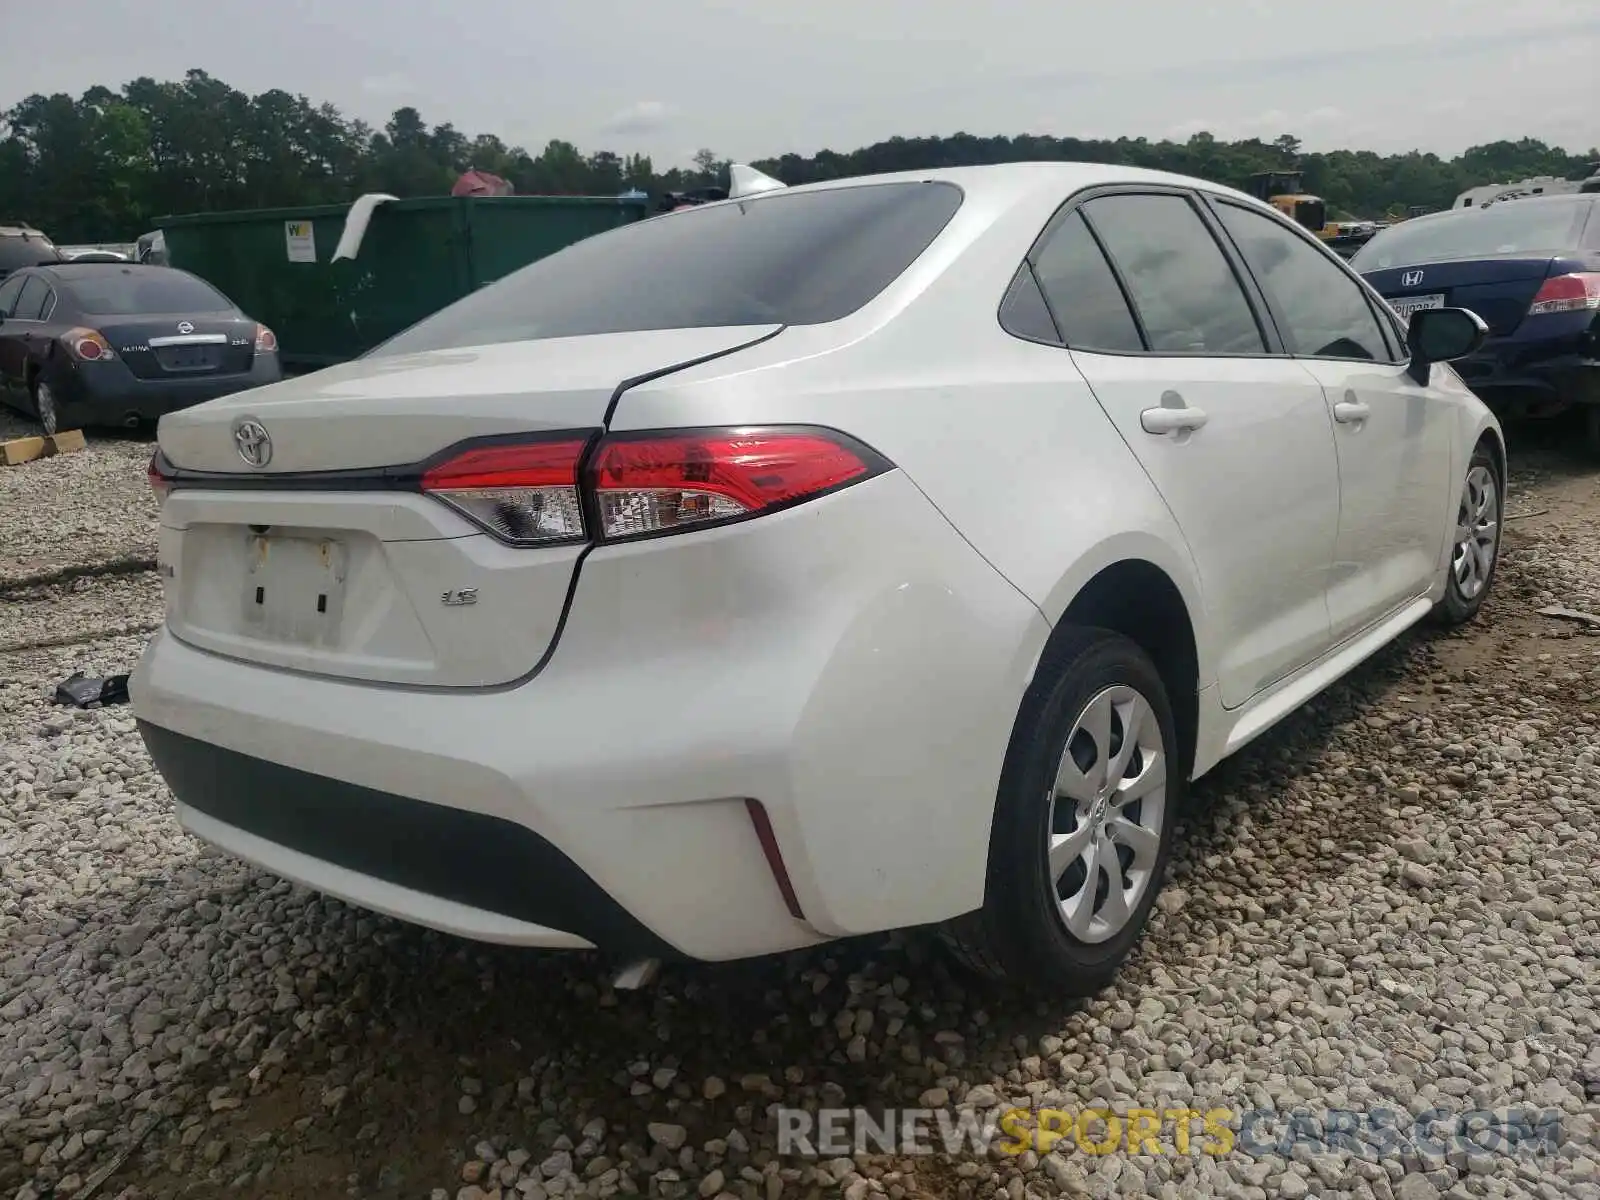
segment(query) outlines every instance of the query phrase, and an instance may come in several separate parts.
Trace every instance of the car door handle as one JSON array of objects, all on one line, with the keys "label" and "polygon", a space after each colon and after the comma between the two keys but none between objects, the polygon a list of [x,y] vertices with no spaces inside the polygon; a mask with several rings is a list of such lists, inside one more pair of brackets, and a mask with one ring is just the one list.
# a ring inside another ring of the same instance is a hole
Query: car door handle
[{"label": "car door handle", "polygon": [[1370,410],[1367,404],[1355,401],[1341,401],[1334,405],[1334,416],[1336,421],[1347,424],[1359,423],[1367,419],[1370,415]]},{"label": "car door handle", "polygon": [[1163,435],[1198,430],[1206,424],[1208,416],[1204,410],[1194,407],[1154,407],[1142,411],[1140,415],[1141,426],[1148,434]]}]

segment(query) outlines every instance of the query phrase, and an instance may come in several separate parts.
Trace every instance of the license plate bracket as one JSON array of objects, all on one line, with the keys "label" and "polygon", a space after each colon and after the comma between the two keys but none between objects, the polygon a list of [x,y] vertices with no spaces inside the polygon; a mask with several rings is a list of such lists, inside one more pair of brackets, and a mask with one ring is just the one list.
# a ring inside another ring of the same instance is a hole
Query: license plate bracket
[{"label": "license plate bracket", "polygon": [[1428,294],[1424,295],[1398,298],[1392,298],[1388,302],[1392,309],[1403,319],[1409,318],[1414,312],[1445,308],[1445,294]]},{"label": "license plate bracket", "polygon": [[346,546],[336,538],[308,536],[284,536],[252,533],[246,543],[247,567],[240,596],[244,628],[266,640],[311,646],[328,646],[337,642],[343,614],[348,557]]}]

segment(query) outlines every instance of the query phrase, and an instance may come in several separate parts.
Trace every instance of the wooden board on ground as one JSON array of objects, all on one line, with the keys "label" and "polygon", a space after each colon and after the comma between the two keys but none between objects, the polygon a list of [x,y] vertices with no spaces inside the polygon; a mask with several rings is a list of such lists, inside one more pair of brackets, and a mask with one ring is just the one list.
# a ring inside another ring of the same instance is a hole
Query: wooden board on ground
[{"label": "wooden board on ground", "polygon": [[86,448],[82,431],[72,430],[53,435],[19,438],[0,443],[0,465],[16,465],[59,454],[74,452]]}]

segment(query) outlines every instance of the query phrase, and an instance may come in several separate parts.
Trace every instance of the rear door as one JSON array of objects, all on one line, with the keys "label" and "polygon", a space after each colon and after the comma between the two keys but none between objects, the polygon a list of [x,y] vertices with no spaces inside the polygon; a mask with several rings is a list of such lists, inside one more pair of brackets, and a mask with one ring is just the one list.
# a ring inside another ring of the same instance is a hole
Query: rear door
[{"label": "rear door", "polygon": [[1322,389],[1295,361],[1274,352],[1249,296],[1193,197],[1180,190],[1099,194],[1060,219],[1034,256],[1037,274],[1080,371],[1174,514],[1194,555],[1212,628],[1218,639],[1218,676],[1222,701],[1232,708],[1317,658],[1329,643],[1326,583],[1337,532],[1337,467]]},{"label": "rear door", "polygon": [[1367,292],[1349,271],[1291,227],[1269,215],[1219,199],[1214,210],[1243,255],[1270,308],[1286,345],[1321,383],[1334,424],[1341,497],[1337,555],[1328,593],[1332,632],[1337,642],[1351,637],[1427,591],[1438,572],[1453,491],[1457,396],[1415,382],[1407,372],[1407,357],[1383,330]]}]

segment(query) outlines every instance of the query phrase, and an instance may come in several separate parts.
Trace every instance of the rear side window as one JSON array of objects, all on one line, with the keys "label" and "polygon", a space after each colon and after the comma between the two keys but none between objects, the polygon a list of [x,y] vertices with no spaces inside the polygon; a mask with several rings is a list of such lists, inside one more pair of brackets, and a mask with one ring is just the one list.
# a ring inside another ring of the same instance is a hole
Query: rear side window
[{"label": "rear side window", "polygon": [[1244,293],[1218,243],[1187,199],[1171,194],[1119,194],[1093,199],[1083,209],[1127,286],[1151,350],[1172,353],[1207,354],[1263,354],[1265,342]]},{"label": "rear side window", "polygon": [[1379,361],[1390,360],[1391,354],[1363,288],[1353,278],[1293,232],[1267,216],[1224,202],[1216,205],[1218,216],[1286,328],[1280,330],[1292,353],[1309,356]]},{"label": "rear side window", "polygon": [[14,277],[0,284],[0,316],[10,317],[16,301],[19,296],[25,279],[18,277]]},{"label": "rear side window", "polygon": [[49,284],[42,278],[36,275],[27,277],[20,295],[13,307],[11,315],[13,319],[24,320],[38,320],[43,306],[50,294]]},{"label": "rear side window", "polygon": [[63,282],[72,297],[88,315],[119,315],[212,313],[229,311],[234,307],[221,293],[198,278],[173,270],[145,267],[118,267],[107,264],[73,271]]},{"label": "rear side window", "polygon": [[1034,267],[1042,288],[1069,347],[1091,351],[1136,352],[1146,349],[1121,289],[1100,248],[1079,212],[1072,212],[1060,223],[1034,255]]},{"label": "rear side window", "polygon": [[380,356],[516,341],[648,330],[774,324],[803,325],[829,322],[850,315],[878,295],[923,253],[960,207],[962,191],[947,183],[915,182],[774,193],[649,218],[584,240],[528,266],[432,315],[371,353]]},{"label": "rear side window", "polygon": [[1028,340],[1060,346],[1061,339],[1031,266],[1025,262],[1018,270],[1004,298],[1000,312],[1001,326],[1015,336]]}]

